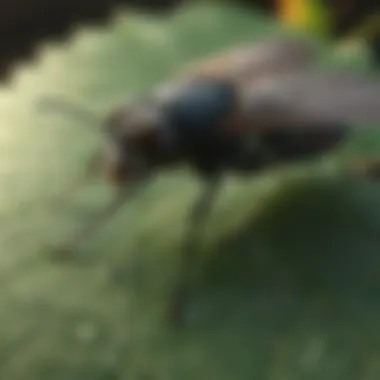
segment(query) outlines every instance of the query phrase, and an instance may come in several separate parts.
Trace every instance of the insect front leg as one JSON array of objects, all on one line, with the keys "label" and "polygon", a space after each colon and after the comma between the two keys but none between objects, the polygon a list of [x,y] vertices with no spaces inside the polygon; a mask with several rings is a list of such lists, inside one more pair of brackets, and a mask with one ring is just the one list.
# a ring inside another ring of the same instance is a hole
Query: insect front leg
[{"label": "insect front leg", "polygon": [[221,179],[219,175],[208,179],[206,186],[202,193],[191,209],[188,218],[180,260],[179,279],[169,304],[169,319],[172,324],[179,325],[183,323],[190,295],[191,279],[191,275],[194,263],[194,257],[203,231],[205,227],[206,222],[221,184]]},{"label": "insect front leg", "polygon": [[65,259],[72,258],[73,254],[80,245],[80,244],[84,243],[96,234],[101,228],[105,226],[110,219],[113,216],[122,209],[126,202],[131,200],[144,185],[145,187],[149,179],[145,179],[139,183],[126,188],[122,187],[117,190],[114,196],[108,204],[86,225],[75,234],[71,239],[54,251],[54,259]]}]

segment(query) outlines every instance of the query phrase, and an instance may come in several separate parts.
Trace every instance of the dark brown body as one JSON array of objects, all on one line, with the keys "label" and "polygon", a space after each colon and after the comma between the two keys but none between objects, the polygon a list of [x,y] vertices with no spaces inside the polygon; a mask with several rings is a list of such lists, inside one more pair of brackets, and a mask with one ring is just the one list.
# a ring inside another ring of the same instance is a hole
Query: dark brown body
[{"label": "dark brown body", "polygon": [[[193,130],[202,128],[202,133],[187,133],[185,124],[189,115],[177,122],[175,136],[182,136],[182,141],[176,141],[172,144],[162,144],[163,128],[151,127],[146,135],[149,145],[146,149],[139,143],[145,157],[150,157],[151,166],[170,165],[177,162],[185,162],[196,169],[199,173],[206,175],[226,170],[244,172],[257,169],[263,169],[273,164],[285,163],[314,157],[334,149],[358,123],[380,118],[380,86],[371,79],[353,77],[349,74],[334,73],[326,75],[316,69],[317,63],[313,47],[310,43],[298,38],[287,37],[239,47],[213,56],[185,68],[171,84],[159,87],[153,94],[152,98],[165,115],[170,115],[170,105],[178,100],[189,86],[206,81],[211,81],[230,84],[233,92],[229,105],[220,115],[213,133],[209,133],[210,124],[198,122],[192,125]],[[198,112],[202,104],[194,105],[194,112]],[[171,134],[170,127],[167,133]]]}]

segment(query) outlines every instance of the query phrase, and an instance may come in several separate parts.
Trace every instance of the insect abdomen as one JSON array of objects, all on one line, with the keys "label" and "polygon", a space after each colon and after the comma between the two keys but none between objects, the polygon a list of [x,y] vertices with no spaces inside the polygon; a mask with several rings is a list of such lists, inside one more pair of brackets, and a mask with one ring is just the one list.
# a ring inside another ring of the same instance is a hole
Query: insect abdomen
[{"label": "insect abdomen", "polygon": [[285,127],[279,131],[268,131],[263,136],[265,143],[272,148],[278,158],[284,160],[293,160],[311,157],[318,155],[333,149],[346,137],[348,131],[348,127],[343,125],[325,125],[321,127],[319,126],[312,127],[306,126],[298,131],[287,131]]}]

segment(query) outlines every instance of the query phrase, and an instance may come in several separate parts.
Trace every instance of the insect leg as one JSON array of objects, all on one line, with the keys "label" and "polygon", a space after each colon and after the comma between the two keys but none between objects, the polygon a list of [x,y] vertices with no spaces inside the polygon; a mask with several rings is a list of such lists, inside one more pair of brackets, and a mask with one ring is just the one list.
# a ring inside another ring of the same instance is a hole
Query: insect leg
[{"label": "insect leg", "polygon": [[125,202],[131,198],[135,194],[136,190],[141,187],[137,186],[126,190],[125,189],[119,190],[115,197],[93,220],[70,239],[67,243],[55,250],[55,258],[63,259],[70,257],[75,248],[82,243],[93,236],[97,231],[99,229],[104,226],[109,219],[121,209]]},{"label": "insect leg", "polygon": [[190,211],[187,227],[186,229],[180,261],[179,280],[169,305],[169,318],[171,323],[178,325],[182,324],[186,307],[190,296],[191,274],[194,262],[193,263],[194,256],[201,234],[204,229],[207,218],[219,190],[221,182],[220,177],[216,176],[208,180],[206,187],[201,195],[196,201]]}]

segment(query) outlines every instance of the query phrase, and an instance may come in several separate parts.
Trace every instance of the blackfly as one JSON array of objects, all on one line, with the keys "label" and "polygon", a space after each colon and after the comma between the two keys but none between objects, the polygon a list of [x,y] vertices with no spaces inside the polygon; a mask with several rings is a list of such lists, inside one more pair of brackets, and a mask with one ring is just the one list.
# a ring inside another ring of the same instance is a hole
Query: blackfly
[{"label": "blackfly", "polygon": [[[61,253],[72,251],[79,242],[87,238],[127,201],[152,179],[157,171],[180,164],[188,164],[204,182],[204,190],[189,214],[188,229],[181,254],[180,282],[175,290],[170,307],[170,315],[173,321],[181,322],[190,290],[189,269],[208,213],[224,177],[230,172],[248,174],[277,165],[314,157],[336,147],[358,125],[380,124],[380,84],[372,78],[339,72],[329,72],[319,69],[318,61],[312,44],[306,40],[294,37],[284,37],[241,46],[200,61],[186,69],[173,81],[157,87],[145,98],[137,99],[114,110],[108,115],[104,123],[105,145],[91,162],[91,170],[102,171],[115,188],[118,194],[110,205],[89,225],[70,241]],[[57,101],[55,105],[64,110],[81,113],[74,105]],[[376,168],[376,162],[368,163],[368,167]]]}]

